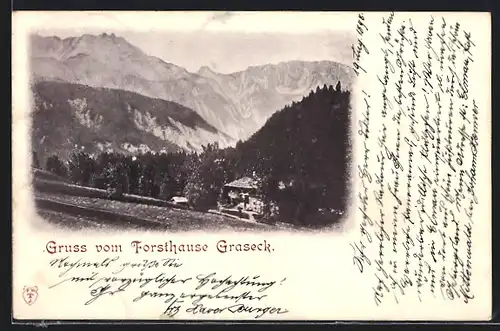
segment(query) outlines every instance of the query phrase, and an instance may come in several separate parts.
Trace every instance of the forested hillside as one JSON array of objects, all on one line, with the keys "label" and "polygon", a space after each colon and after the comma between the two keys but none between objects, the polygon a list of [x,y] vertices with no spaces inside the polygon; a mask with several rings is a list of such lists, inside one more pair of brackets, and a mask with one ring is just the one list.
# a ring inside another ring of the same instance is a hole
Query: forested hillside
[{"label": "forested hillside", "polygon": [[340,81],[336,87],[326,85],[311,92],[299,102],[293,103],[273,114],[262,127],[246,141],[237,143],[235,147],[222,149],[216,144],[209,144],[199,153],[146,154],[136,157],[122,155],[118,153],[104,154],[92,159],[82,152],[75,153],[67,162],[55,158],[45,165],[46,169],[80,184],[114,189],[117,194],[132,193],[167,199],[173,195],[184,194],[196,209],[203,210],[216,207],[224,184],[242,176],[251,176],[259,182],[258,191],[266,206],[263,220],[270,222],[278,221],[307,226],[321,226],[337,222],[346,208],[348,180],[347,175],[350,158],[350,92],[341,90]]},{"label": "forested hillside", "polygon": [[48,154],[56,154],[64,159],[76,148],[83,149],[90,154],[105,152],[133,153],[151,151],[158,152],[163,151],[168,152],[201,150],[201,146],[209,142],[229,140],[229,138],[209,124],[194,111],[174,102],[146,97],[136,93],[120,90],[104,88],[93,88],[85,85],[60,82],[39,82],[32,85],[33,99],[34,99],[32,143],[39,156],[45,160]]},{"label": "forested hillside", "polygon": [[324,86],[311,93],[301,101],[286,107],[272,116],[263,127],[246,142],[238,143],[235,151],[239,169],[247,175],[256,174],[260,180],[264,196],[269,206],[276,205],[281,216],[295,223],[313,223],[322,221],[318,211],[325,215],[344,211],[347,194],[347,175],[350,152],[349,136],[350,128],[350,112],[349,107],[350,93],[341,91],[340,82],[336,88]]}]

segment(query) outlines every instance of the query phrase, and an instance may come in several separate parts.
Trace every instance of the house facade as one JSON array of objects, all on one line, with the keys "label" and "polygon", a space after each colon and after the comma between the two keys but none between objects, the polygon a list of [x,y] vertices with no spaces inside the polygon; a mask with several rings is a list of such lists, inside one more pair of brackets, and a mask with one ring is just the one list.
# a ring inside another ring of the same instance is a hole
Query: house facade
[{"label": "house facade", "polygon": [[225,208],[239,210],[260,214],[263,208],[263,204],[258,195],[258,184],[254,179],[247,177],[243,177],[232,182],[226,184],[223,188],[221,204]]}]

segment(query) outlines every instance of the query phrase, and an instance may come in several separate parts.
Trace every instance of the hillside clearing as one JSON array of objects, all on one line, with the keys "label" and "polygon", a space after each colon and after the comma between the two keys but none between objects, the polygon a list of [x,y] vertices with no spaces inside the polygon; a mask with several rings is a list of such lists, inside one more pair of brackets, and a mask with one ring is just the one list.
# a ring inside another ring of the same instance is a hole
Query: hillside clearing
[{"label": "hillside clearing", "polygon": [[[96,216],[89,219],[87,215],[82,218],[87,222],[103,224],[109,222],[98,215],[99,210],[115,213],[118,217],[121,215],[142,219],[146,222],[164,224],[164,226],[154,224],[154,228],[172,231],[193,231],[200,230],[211,231],[218,230],[216,231],[230,230],[234,231],[261,230],[270,230],[274,228],[263,224],[246,222],[219,215],[188,210],[184,210],[125,202],[108,200],[96,198],[72,196],[35,192],[35,198],[40,199],[83,207],[96,210]],[[54,221],[60,223],[65,221],[58,219],[62,216],[53,212],[64,212],[61,210],[52,210],[48,212],[44,209],[40,208],[43,212],[39,213],[45,217],[50,217],[50,221]],[[70,220],[74,222],[75,218],[82,217],[81,215],[71,215]],[[136,227],[129,224],[118,224],[118,226],[123,225],[134,228]]]}]

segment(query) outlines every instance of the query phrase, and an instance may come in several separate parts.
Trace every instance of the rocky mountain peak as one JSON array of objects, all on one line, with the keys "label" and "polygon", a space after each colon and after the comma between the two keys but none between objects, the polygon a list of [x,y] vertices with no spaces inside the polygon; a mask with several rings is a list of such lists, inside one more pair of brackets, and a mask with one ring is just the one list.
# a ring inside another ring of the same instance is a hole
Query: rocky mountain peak
[{"label": "rocky mountain peak", "polygon": [[209,67],[205,65],[201,67],[200,67],[198,71],[197,70],[197,74],[201,76],[205,76],[217,74],[216,72]]}]

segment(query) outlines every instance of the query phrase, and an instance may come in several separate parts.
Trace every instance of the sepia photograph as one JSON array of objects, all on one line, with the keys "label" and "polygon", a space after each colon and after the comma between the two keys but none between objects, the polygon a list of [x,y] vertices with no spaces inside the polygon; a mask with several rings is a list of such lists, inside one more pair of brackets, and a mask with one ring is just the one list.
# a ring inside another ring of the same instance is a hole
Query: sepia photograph
[{"label": "sepia photograph", "polygon": [[247,32],[179,31],[144,32],[119,31],[39,30],[29,36],[30,85],[32,101],[32,169],[37,210],[46,222],[76,229],[85,227],[100,228],[115,227],[189,231],[219,229],[250,230],[288,229],[292,230],[334,228],[342,222],[347,206],[349,186],[351,92],[354,74],[350,59],[354,34],[333,31],[296,34]]},{"label": "sepia photograph", "polygon": [[482,321],[491,318],[491,69],[490,14],[475,12],[97,12],[40,12],[17,12],[13,16],[12,186],[13,318],[23,324],[33,320],[49,323],[88,321],[161,321],[169,323],[239,321]]}]

